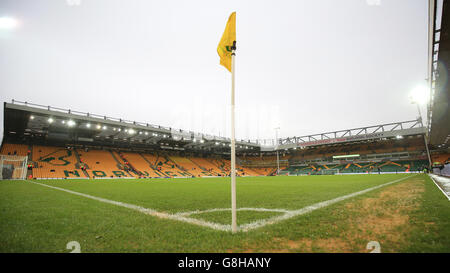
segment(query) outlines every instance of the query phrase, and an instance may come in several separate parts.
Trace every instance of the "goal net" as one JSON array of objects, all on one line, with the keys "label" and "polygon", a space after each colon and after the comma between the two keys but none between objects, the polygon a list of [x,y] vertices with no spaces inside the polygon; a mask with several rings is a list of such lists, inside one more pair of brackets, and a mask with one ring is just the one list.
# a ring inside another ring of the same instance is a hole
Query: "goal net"
[{"label": "goal net", "polygon": [[332,175],[339,174],[339,170],[337,169],[323,169],[320,171],[322,175]]},{"label": "goal net", "polygon": [[24,179],[26,178],[27,168],[27,157],[25,156],[0,155],[0,180],[3,179]]}]

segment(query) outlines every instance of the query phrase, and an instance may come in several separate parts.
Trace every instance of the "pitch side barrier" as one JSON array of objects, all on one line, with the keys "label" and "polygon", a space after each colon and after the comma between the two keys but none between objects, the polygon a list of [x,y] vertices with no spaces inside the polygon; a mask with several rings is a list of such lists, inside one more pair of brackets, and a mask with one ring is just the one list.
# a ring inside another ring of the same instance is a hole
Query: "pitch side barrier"
[{"label": "pitch side barrier", "polygon": [[[96,177],[92,178],[84,177],[78,177],[52,178],[41,178],[43,177],[29,179],[32,180],[78,180],[82,179],[89,180],[98,180],[119,179],[161,179],[178,178],[182,178],[186,179],[187,178],[225,178],[230,176],[203,176],[199,177],[185,176],[176,176],[174,177],[141,177],[143,178],[137,177]],[[268,177],[264,175],[253,176],[247,175],[249,176],[239,176],[242,177]],[[24,180],[22,179],[2,179],[5,180]],[[292,176],[296,176],[294,175],[289,175]]]},{"label": "pitch side barrier", "polygon": [[409,172],[383,172],[377,173],[379,172],[363,173],[338,173],[335,175],[349,175],[366,174],[412,174],[417,173],[415,174],[422,173],[421,171],[411,171]]},{"label": "pitch side barrier", "polygon": [[77,179],[77,180],[80,179],[89,179],[91,178],[83,177],[74,177],[58,178],[44,178],[41,177],[37,178],[33,178],[29,180],[62,180]]},{"label": "pitch side barrier", "polygon": [[[411,171],[409,172],[379,172],[381,173],[376,172],[366,173],[367,172],[355,173],[343,173],[329,174],[332,175],[359,175],[378,174],[415,174],[424,173],[420,171]],[[287,176],[308,176],[308,174],[287,174]],[[314,176],[319,175],[327,175],[325,174],[309,174]]]}]

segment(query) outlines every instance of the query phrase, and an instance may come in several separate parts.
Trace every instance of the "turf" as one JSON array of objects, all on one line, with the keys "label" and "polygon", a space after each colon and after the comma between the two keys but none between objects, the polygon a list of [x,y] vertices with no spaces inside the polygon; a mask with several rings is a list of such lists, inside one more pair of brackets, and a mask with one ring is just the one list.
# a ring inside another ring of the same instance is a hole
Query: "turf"
[{"label": "turf", "polygon": [[[312,240],[338,236],[349,226],[344,220],[357,216],[355,212],[345,209],[345,205],[375,194],[384,188],[307,214],[245,233],[234,234],[172,220],[158,218],[125,208],[108,204],[22,181],[0,181],[0,252],[69,252],[65,245],[70,241],[80,241],[82,252],[192,252],[293,251],[324,251],[319,248],[286,248],[283,242],[300,238]],[[39,182],[95,196],[137,205],[163,212],[176,213],[230,207],[230,184],[228,178],[210,178],[205,179],[150,179],[128,180],[79,180],[43,181]],[[278,209],[296,209],[395,180],[408,175],[402,174],[382,175],[320,176],[286,177],[238,177],[237,186],[238,207]],[[426,236],[417,236],[400,244],[388,245],[387,252],[416,252],[427,251],[450,252],[450,206],[447,200],[424,174],[414,177],[425,185],[425,191],[419,196],[420,208],[411,212],[410,234],[420,234],[420,230],[431,220],[434,224]],[[190,216],[221,224],[229,224],[230,211],[197,213]],[[279,214],[275,212],[238,211],[240,225]],[[360,247],[356,246],[349,251],[360,251]],[[365,244],[357,240],[352,244]],[[399,183],[410,183],[407,179]]]},{"label": "turf", "polygon": [[[282,214],[279,212],[263,211],[265,212],[257,211],[237,211],[237,224],[239,225],[246,224],[260,220],[269,218],[275,216]],[[191,217],[208,221],[211,221],[215,223],[224,224],[230,224],[231,215],[231,211],[217,211],[213,212],[208,212],[196,214],[192,215]]]}]

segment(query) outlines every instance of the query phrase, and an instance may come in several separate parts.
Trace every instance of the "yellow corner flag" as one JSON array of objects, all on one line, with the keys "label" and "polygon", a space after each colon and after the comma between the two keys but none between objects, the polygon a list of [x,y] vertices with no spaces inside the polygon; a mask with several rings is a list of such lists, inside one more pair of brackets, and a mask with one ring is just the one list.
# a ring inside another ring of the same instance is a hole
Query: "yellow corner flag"
[{"label": "yellow corner flag", "polygon": [[232,48],[236,39],[236,12],[233,12],[230,16],[227,23],[225,30],[221,39],[218,46],[217,50],[220,57],[220,64],[227,68],[231,73],[231,58]]}]

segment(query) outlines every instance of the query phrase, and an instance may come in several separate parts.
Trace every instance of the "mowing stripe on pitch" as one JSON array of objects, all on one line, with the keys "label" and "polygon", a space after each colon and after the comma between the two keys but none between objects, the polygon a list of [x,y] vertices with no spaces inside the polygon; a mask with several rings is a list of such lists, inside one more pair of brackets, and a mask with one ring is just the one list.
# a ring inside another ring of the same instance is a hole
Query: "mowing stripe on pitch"
[{"label": "mowing stripe on pitch", "polygon": [[[183,212],[174,214],[165,213],[135,205],[94,196],[62,188],[36,182],[28,181],[31,183],[58,190],[98,201],[135,210],[148,215],[155,216],[159,218],[180,221],[200,226],[222,231],[231,231],[231,225],[226,225],[210,222],[188,217],[188,215],[209,212],[231,210],[230,208],[221,208],[198,211]],[[333,204],[383,187],[389,185],[399,182],[417,175],[409,176],[356,192],[329,200],[317,203],[298,210],[273,209],[259,208],[240,208],[237,210],[267,211],[280,212],[284,214],[282,215],[263,220],[259,220],[248,224],[240,225],[237,230],[245,232],[292,218]]]},{"label": "mowing stripe on pitch", "polygon": [[231,230],[231,227],[228,225],[224,225],[205,221],[193,218],[185,217],[178,215],[165,213],[135,205],[117,201],[107,199],[73,191],[66,189],[62,188],[31,181],[30,182],[39,185],[58,190],[91,199],[106,203],[131,209],[135,210],[148,215],[154,216],[165,219],[170,219],[190,223],[196,225],[212,228],[212,229],[226,231]]}]

